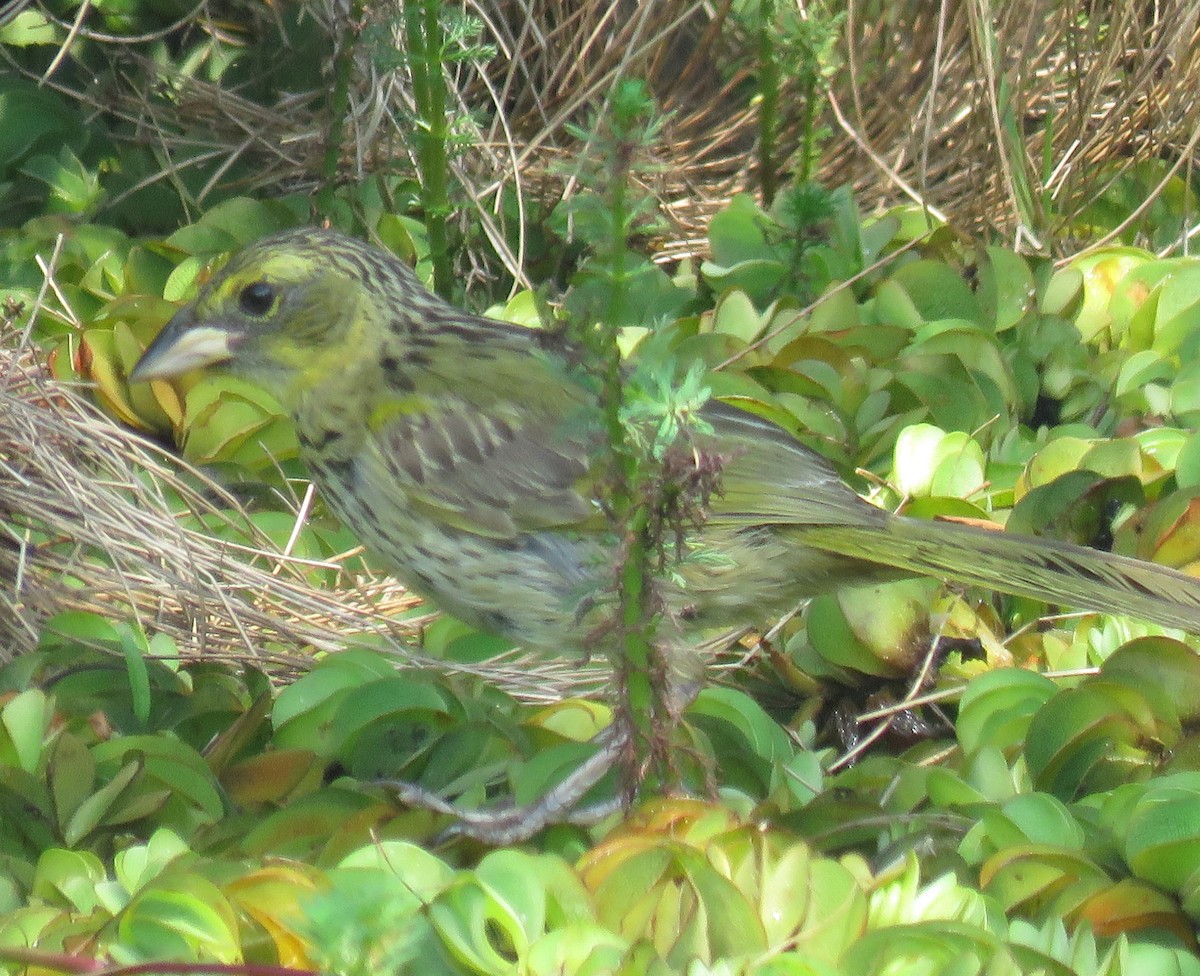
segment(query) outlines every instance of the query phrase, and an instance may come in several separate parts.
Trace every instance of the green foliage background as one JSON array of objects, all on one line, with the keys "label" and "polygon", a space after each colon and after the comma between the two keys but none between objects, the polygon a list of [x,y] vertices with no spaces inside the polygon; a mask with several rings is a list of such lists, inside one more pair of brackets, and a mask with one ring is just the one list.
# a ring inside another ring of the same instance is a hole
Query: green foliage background
[{"label": "green foliage background", "polygon": [[[311,668],[285,675],[264,657],[197,654],[179,632],[142,626],[113,595],[106,612],[80,610],[68,598],[108,556],[93,551],[63,586],[63,610],[37,619],[37,638],[0,669],[0,958],[15,972],[153,963],[256,964],[335,972],[560,973],[1143,973],[1200,971],[1195,934],[1200,908],[1200,666],[1193,637],[1095,613],[1061,616],[1045,605],[915,581],[818,597],[793,621],[712,652],[719,678],[692,706],[676,749],[685,798],[646,796],[626,819],[548,829],[524,846],[492,851],[439,837],[449,818],[396,806],[375,781],[395,776],[447,794],[463,807],[535,798],[588,755],[610,708],[564,681],[550,702],[517,701],[486,678],[497,641],[441,619],[423,631],[424,668],[398,670],[394,646],[348,632],[340,649],[264,648],[310,658]],[[771,418],[829,457],[866,495],[913,515],[984,519],[1195,570],[1200,566],[1197,347],[1200,343],[1200,265],[1185,254],[1195,190],[1173,167],[1194,145],[1132,168],[1110,161],[1113,180],[1080,207],[1015,190],[1039,245],[878,193],[807,178],[841,151],[829,120],[849,27],[833,7],[800,25],[773,4],[738,4],[719,29],[732,51],[725,93],[756,121],[759,166],[781,184],[765,210],[751,178],[721,200],[689,260],[652,261],[680,251],[649,192],[620,214],[561,145],[606,171],[593,140],[608,86],[546,145],[545,188],[534,199],[503,187],[486,235],[469,215],[478,117],[416,98],[405,125],[440,121],[440,154],[364,137],[359,110],[381,76],[403,84],[413,76],[404,7],[353,5],[344,18],[319,5],[97,3],[14,7],[0,30],[0,278],[6,357],[91,386],[90,396],[114,419],[170,446],[225,488],[208,518],[172,497],[180,519],[232,546],[275,544],[312,561],[306,583],[330,588],[372,577],[372,567],[317,503],[295,529],[300,470],[290,429],[264,391],[209,376],[131,388],[124,379],[147,341],[226,253],[273,230],[321,219],[390,248],[453,291],[444,262],[485,272],[455,299],[534,325],[551,299],[578,313],[607,295],[601,241],[625,241],[622,346],[690,368],[703,363],[712,393]],[[498,57],[461,11],[416,2],[427,56],[460,93],[472,91],[469,69]],[[0,507],[8,547],[31,561],[64,542],[42,512]],[[1025,171],[1033,142],[1053,145],[1049,116],[1002,123],[1009,172]],[[285,151],[272,134],[290,98],[296,126],[336,135]],[[671,159],[678,117],[638,151]],[[20,453],[0,436],[1,478],[16,478]],[[670,167],[639,166],[640,185],[661,189]],[[170,109],[196,124],[167,131],[148,123]],[[1089,36],[1118,31],[1127,10],[1118,4]],[[239,144],[227,123],[261,115]],[[1117,228],[1117,242],[1084,248]],[[612,777],[591,798],[612,799]]]}]

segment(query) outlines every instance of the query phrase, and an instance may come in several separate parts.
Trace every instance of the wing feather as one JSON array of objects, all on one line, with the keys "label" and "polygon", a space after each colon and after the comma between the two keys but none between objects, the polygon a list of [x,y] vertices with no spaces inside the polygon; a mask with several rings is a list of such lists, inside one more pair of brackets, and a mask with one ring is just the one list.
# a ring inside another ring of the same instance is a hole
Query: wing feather
[{"label": "wing feather", "polygon": [[531,411],[519,425],[482,414],[469,403],[444,399],[422,412],[392,416],[376,434],[376,444],[384,463],[397,473],[412,504],[431,516],[463,529],[496,538],[511,538],[519,534],[580,523],[595,515],[595,506],[580,487],[586,485],[590,459],[584,439],[566,435],[562,420]]},{"label": "wing feather", "polygon": [[715,400],[704,407],[703,416],[714,427],[716,449],[727,459],[722,470],[723,494],[712,501],[709,522],[750,526],[766,524],[824,525],[864,524],[864,520],[877,516],[881,522],[887,518],[887,513],[868,504],[846,485],[827,459],[808,448],[776,424],[733,406]]}]

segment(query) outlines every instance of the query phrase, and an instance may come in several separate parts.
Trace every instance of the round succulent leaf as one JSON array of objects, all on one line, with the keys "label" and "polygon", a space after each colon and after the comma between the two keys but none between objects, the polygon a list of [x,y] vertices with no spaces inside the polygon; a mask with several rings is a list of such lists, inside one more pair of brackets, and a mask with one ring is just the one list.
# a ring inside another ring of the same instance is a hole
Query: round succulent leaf
[{"label": "round succulent leaf", "polygon": [[[1200,323],[1200,267],[1192,257],[1158,259],[1140,267],[1129,275],[1114,297],[1114,314],[1119,302],[1135,305],[1145,301],[1151,291],[1158,290],[1154,338],[1156,347],[1165,352],[1177,347],[1178,342]],[[1165,335],[1174,332],[1174,337],[1163,344]]]},{"label": "round succulent leaf", "polygon": [[455,871],[446,863],[421,846],[402,840],[377,838],[372,842],[345,854],[328,873],[329,879],[334,881],[343,876],[351,881],[363,871],[384,870],[401,879],[403,891],[412,898],[412,906],[416,908],[426,903],[449,885],[455,877]]},{"label": "round succulent leaf", "polygon": [[114,958],[126,964],[154,960],[169,959],[198,962],[202,960],[231,964],[242,961],[242,952],[236,915],[227,899],[214,884],[196,875],[179,875],[162,879],[142,889],[118,917],[116,927],[108,947]]},{"label": "round succulent leaf", "polygon": [[606,703],[584,698],[569,698],[551,704],[537,710],[525,720],[524,724],[529,727],[543,729],[560,737],[580,742],[588,742],[612,722],[612,707]]},{"label": "round succulent leaf", "polygon": [[1086,342],[1094,342],[1104,349],[1119,342],[1120,334],[1114,334],[1113,320],[1108,307],[1119,284],[1130,272],[1155,258],[1150,252],[1130,247],[1116,247],[1094,251],[1072,261],[1071,265],[1083,275],[1083,302],[1074,322]]},{"label": "round succulent leaf", "polygon": [[396,673],[394,663],[378,652],[363,648],[352,648],[326,657],[312,669],[282,689],[275,700],[272,715],[276,747],[311,748],[328,755],[329,722],[340,703],[353,689],[377,679],[394,678]]},{"label": "round succulent leaf", "polygon": [[1191,941],[1194,937],[1193,923],[1183,916],[1176,901],[1163,892],[1134,879],[1125,878],[1097,891],[1079,906],[1074,915],[1081,921],[1086,921],[1097,935],[1106,938],[1115,938],[1121,935],[1152,930],[1171,933],[1181,941]]},{"label": "round succulent leaf", "polygon": [[926,649],[930,640],[930,615],[934,597],[941,589],[940,581],[924,578],[917,578],[869,586],[846,587],[838,591],[836,598],[847,624],[857,640],[872,656],[901,673],[908,673]]},{"label": "round succulent leaf", "polygon": [[77,360],[80,374],[94,383],[93,393],[102,408],[122,423],[140,430],[151,429],[149,423],[142,420],[130,399],[128,386],[123,379],[124,373],[121,367],[113,333],[111,329],[86,329],[80,337]]},{"label": "round succulent leaf", "polygon": [[1103,541],[1111,531],[1111,520],[1115,511],[1145,504],[1145,497],[1141,482],[1135,476],[1109,477],[1086,469],[1068,471],[1049,482],[1037,485],[1022,496],[1013,507],[1006,524],[1008,531],[1024,535],[1046,537],[1071,541],[1081,545],[1093,545]]},{"label": "round succulent leaf", "polygon": [[1200,489],[1189,487],[1166,496],[1147,511],[1143,511],[1135,528],[1137,533],[1137,553],[1141,557],[1188,572],[1200,563]]},{"label": "round succulent leaf", "polygon": [[725,266],[751,259],[779,259],[775,249],[767,240],[764,230],[769,224],[769,219],[749,194],[739,193],[734,195],[726,207],[716,213],[709,222],[708,235],[714,262]]},{"label": "round succulent leaf", "polygon": [[[213,773],[204,760],[191,746],[162,735],[133,735],[115,738],[98,744],[93,750],[99,777],[103,778],[118,763],[126,769],[131,762],[144,762],[144,774],[128,791],[105,819],[109,823],[123,823],[145,814],[139,810],[141,804],[156,798],[161,791],[166,790],[183,817],[189,817],[202,822],[217,822],[226,808]],[[163,826],[173,826],[171,819],[164,817]]]},{"label": "round succulent leaf", "polygon": [[990,245],[986,250],[987,260],[982,263],[979,270],[979,299],[985,315],[997,333],[1015,327],[1034,308],[1035,296],[1034,277],[1027,262],[1023,257],[1008,249]]},{"label": "round succulent leaf", "polygon": [[1049,914],[1065,916],[1076,910],[1095,893],[1106,888],[1111,882],[1106,872],[1083,852],[1066,850],[1052,844],[1029,844],[1007,845],[983,864],[980,869],[980,883],[985,892],[998,900],[1006,912],[1016,912],[1037,917]]},{"label": "round succulent leaf", "polygon": [[[365,793],[333,786],[295,798],[284,807],[255,822],[240,840],[239,847],[249,856],[271,855],[316,863],[335,863],[350,852],[379,841],[378,831],[386,827],[391,831],[399,819],[395,803],[373,797]],[[429,823],[433,820],[431,814],[408,819]]]},{"label": "round succulent leaf", "polygon": [[317,786],[324,769],[315,753],[306,749],[276,749],[271,751],[256,753],[226,767],[220,774],[220,784],[239,809],[271,803],[283,803],[300,788]]},{"label": "round succulent leaf", "polygon": [[36,688],[31,688],[17,694],[5,702],[0,709],[0,722],[4,735],[0,743],[0,763],[16,766],[31,774],[42,768],[45,750],[50,743],[46,738],[54,715],[54,702],[44,692]]},{"label": "round succulent leaf", "polygon": [[1036,843],[1058,846],[1080,851],[1086,850],[1087,835],[1083,826],[1061,800],[1047,793],[1034,792],[1018,794],[1004,801],[1000,808],[1004,815],[1021,833],[1026,840]]},{"label": "round succulent leaf", "polygon": [[976,323],[963,320],[946,319],[931,322],[918,329],[910,346],[911,354],[957,356],[970,371],[985,374],[999,390],[1006,404],[1016,404],[1016,389],[1010,368],[991,333]]},{"label": "round succulent leaf", "polygon": [[[1011,409],[1000,390],[987,374],[969,369],[957,356],[908,354],[900,359],[895,376],[895,385],[909,392],[916,401],[927,408],[930,421],[946,430],[983,431],[999,417],[1009,416]],[[906,409],[909,402],[897,399]]]},{"label": "round succulent leaf", "polygon": [[742,290],[734,289],[722,294],[715,304],[711,325],[714,332],[730,335],[748,344],[758,338],[763,331],[765,323],[747,294]]},{"label": "round succulent leaf", "polygon": [[[806,433],[801,439],[810,444],[831,445],[845,444],[848,439],[848,433],[844,419],[835,406],[824,397],[805,397],[789,393],[779,393],[775,398],[778,407],[786,412],[788,426],[800,426]],[[830,455],[831,451],[828,447],[823,453]],[[835,454],[831,459],[837,462],[838,458]]]},{"label": "round succulent leaf", "polygon": [[[182,440],[182,448],[185,458],[196,464],[205,464],[227,459],[280,418],[280,409],[269,394],[238,379],[227,376],[206,376],[186,393]],[[273,459],[263,456],[262,464],[273,464]]]},{"label": "round succulent leaf", "polygon": [[63,831],[79,807],[95,790],[95,763],[91,752],[81,737],[68,730],[62,730],[55,738],[50,748],[45,768],[45,777],[53,802],[53,807],[59,830]]},{"label": "round succulent leaf", "polygon": [[1084,275],[1078,267],[1068,266],[1054,271],[1038,297],[1039,309],[1043,315],[1071,318],[1077,313],[1083,297]]},{"label": "round succulent leaf", "polygon": [[1184,442],[1175,461],[1175,476],[1177,484],[1182,488],[1195,488],[1200,487],[1200,433],[1193,433]]},{"label": "round succulent leaf", "polygon": [[1159,636],[1148,636],[1129,641],[1113,652],[1103,663],[1101,673],[1112,678],[1118,678],[1137,688],[1153,705],[1163,699],[1167,702],[1156,706],[1155,711],[1159,720],[1187,725],[1200,720],[1200,658],[1193,649],[1181,641]]},{"label": "round succulent leaf", "polygon": [[878,677],[893,678],[898,677],[905,672],[895,667],[888,661],[878,657],[858,638],[842,610],[836,597],[821,594],[810,601],[804,612],[804,620],[808,641],[819,657],[835,667]]},{"label": "round succulent leaf", "polygon": [[1035,453],[1026,466],[1024,473],[1014,488],[1018,501],[1025,493],[1038,486],[1049,484],[1066,473],[1078,471],[1082,461],[1094,443],[1094,439],[1068,435],[1054,437]]},{"label": "round succulent leaf", "polygon": [[679,362],[700,363],[713,369],[728,361],[736,360],[738,368],[715,372],[705,379],[711,384],[723,377],[739,378],[743,375],[740,370],[759,363],[763,354],[757,351],[748,351],[745,342],[731,334],[711,332],[711,312],[700,317],[702,329],[696,334],[682,337],[673,350]]},{"label": "round succulent leaf", "polygon": [[[860,308],[852,289],[843,282],[833,282],[825,291],[806,319],[807,329],[811,334],[830,333],[841,336],[850,331],[858,332],[862,327],[860,316]],[[862,332],[870,332],[868,328]]]},{"label": "round succulent leaf", "polygon": [[931,424],[914,424],[900,432],[894,450],[893,484],[905,497],[936,496],[965,496],[977,491],[984,485],[986,463],[982,449],[969,435],[961,431],[945,431]]},{"label": "round succulent leaf", "polygon": [[1200,424],[1200,359],[1188,357],[1182,364],[1173,378],[1169,390],[1170,403],[1169,407],[1170,413],[1176,423],[1189,428],[1193,428]]},{"label": "round succulent leaf", "polygon": [[753,304],[761,307],[768,304],[784,280],[786,269],[782,261],[775,257],[743,260],[729,265],[723,265],[714,261],[703,261],[700,269],[703,279],[715,291],[742,294]]},{"label": "round succulent leaf", "polygon": [[114,855],[114,876],[126,893],[132,895],[171,869],[172,865],[192,854],[192,850],[175,832],[165,828],[156,830],[145,843],[132,845]]},{"label": "round succulent leaf", "polygon": [[[382,214],[376,224],[375,230],[380,242],[394,254],[411,265],[428,257],[429,249],[427,228],[422,222],[408,215],[388,212]],[[516,303],[527,311],[533,310],[534,292],[526,290],[515,296],[509,303],[522,299]],[[541,323],[535,311],[532,319],[523,323],[534,326]],[[516,318],[510,319],[504,314],[505,320],[517,322]]]},{"label": "round succulent leaf", "polygon": [[41,902],[56,906],[66,906],[81,914],[90,913],[99,903],[97,887],[106,880],[106,871],[100,860],[92,852],[52,848],[42,853],[37,862],[30,891],[31,895]]},{"label": "round succulent leaf", "polygon": [[713,736],[713,722],[724,726],[724,735],[735,733],[741,740],[743,750],[770,763],[781,761],[792,754],[791,741],[784,730],[748,695],[734,688],[710,686],[703,689],[687,711],[688,718],[699,720]]},{"label": "round succulent leaf", "polygon": [[889,279],[880,285],[866,308],[878,324],[891,327],[902,335],[914,332],[926,321],[913,299],[901,283]]},{"label": "round succulent leaf", "polygon": [[1138,745],[1146,727],[1130,714],[1126,706],[1134,707],[1144,719],[1149,711],[1143,699],[1139,704],[1134,689],[1124,689],[1125,695],[1102,683],[1091,682],[1079,687],[1062,690],[1039,709],[1030,722],[1024,753],[1035,787],[1069,800],[1082,790],[1097,790],[1117,785],[1111,780],[1121,777],[1131,778],[1138,767],[1143,777],[1150,773],[1150,758]]},{"label": "round succulent leaf", "polygon": [[985,321],[978,298],[957,270],[942,261],[922,259],[902,265],[891,277],[890,281],[901,286],[910,298],[925,323],[945,319],[965,319],[981,326]]},{"label": "round succulent leaf", "polygon": [[964,775],[968,786],[978,792],[980,796],[992,803],[1005,801],[1017,794],[1018,790],[1024,787],[1023,772],[1013,767],[1002,748],[991,745],[984,745],[973,751],[968,758]]},{"label": "round succulent leaf", "polygon": [[1150,976],[1200,976],[1200,961],[1192,949],[1138,940],[1128,942],[1126,973]]},{"label": "round succulent leaf", "polygon": [[245,197],[233,197],[218,203],[207,211],[194,223],[183,227],[171,234],[165,242],[170,246],[191,254],[225,252],[240,248],[272,233],[293,227],[297,220],[285,204],[276,200],[262,200]]},{"label": "round succulent leaf", "polygon": [[812,641],[806,625],[790,635],[784,648],[785,666],[773,663],[776,674],[782,675],[787,685],[796,688],[803,694],[817,694],[825,682],[844,687],[859,687],[863,682],[863,674],[855,670],[840,666],[824,657]]},{"label": "round succulent leaf", "polygon": [[163,297],[166,301],[176,303],[192,298],[203,283],[209,277],[214,263],[214,254],[223,253],[233,246],[229,248],[219,248],[199,254],[191,254],[183,258],[172,270],[164,286]]},{"label": "round succulent leaf", "polygon": [[1140,403],[1138,396],[1146,396],[1143,388],[1153,384],[1169,386],[1176,376],[1177,368],[1174,363],[1154,350],[1144,349],[1131,354],[1122,364],[1115,383],[1114,392],[1118,398],[1123,398],[1133,405]]},{"label": "round succulent leaf", "polygon": [[871,264],[882,254],[885,248],[900,236],[902,225],[901,217],[896,212],[888,212],[866,219],[859,228],[861,250],[864,264]]},{"label": "round succulent leaf", "polygon": [[[792,339],[776,351],[770,365],[773,370],[758,370],[756,376],[784,380],[790,374],[804,376],[809,373],[802,365],[811,361],[831,369],[836,376],[848,375],[858,368],[851,352],[840,343],[824,335],[807,334]],[[826,388],[812,380],[808,380],[812,387],[791,388],[792,392],[811,393]],[[770,389],[788,388],[778,383],[766,382]]]},{"label": "round succulent leaf", "polygon": [[970,973],[985,972],[984,964],[999,953],[999,939],[982,926],[945,920],[937,920],[877,928],[865,933],[851,945],[840,962],[840,971],[847,976],[874,976],[911,973]]},{"label": "round succulent leaf", "polygon": [[[1176,427],[1153,427],[1134,433],[1129,439],[1135,442],[1142,456],[1144,469],[1143,480],[1147,480],[1174,472],[1179,454],[1191,435],[1189,431]],[[1200,383],[1200,371],[1196,376],[1196,380]]]},{"label": "round succulent leaf", "polygon": [[340,701],[330,720],[328,746],[334,755],[347,755],[355,750],[355,740],[371,729],[373,737],[382,736],[384,740],[374,743],[380,746],[390,744],[398,751],[421,748],[435,731],[444,728],[451,718],[451,709],[446,695],[432,684],[395,673],[389,676],[356,685]]},{"label": "round succulent leaf", "polygon": [[973,785],[967,782],[958,772],[942,767],[936,767],[928,771],[927,790],[930,802],[936,807],[945,808],[966,807],[970,808],[980,806],[988,802],[989,798]]},{"label": "round succulent leaf", "polygon": [[[593,742],[568,741],[550,745],[543,745],[528,760],[513,767],[508,774],[514,800],[519,804],[533,803],[578,769],[580,765],[595,756],[596,746]],[[589,791],[585,804],[593,799],[609,799],[614,794],[618,771],[614,768]]]},{"label": "round succulent leaf", "polygon": [[1175,743],[1167,760],[1163,766],[1163,771],[1169,773],[1176,773],[1200,771],[1200,737],[1189,727],[1185,727],[1181,738]]},{"label": "round succulent leaf", "polygon": [[1108,309],[1112,322],[1112,335],[1121,337],[1121,346],[1133,350],[1144,350],[1149,348],[1154,340],[1158,304],[1162,294],[1161,283],[1170,273],[1167,261],[1155,260],[1131,268],[1114,287]]},{"label": "round succulent leaf", "polygon": [[[301,929],[309,899],[327,879],[311,867],[298,863],[268,865],[246,873],[225,884],[223,890],[236,910],[249,916],[269,937],[280,966],[312,969],[311,946]],[[398,885],[389,893],[394,897],[404,889]]]},{"label": "round succulent leaf", "polygon": [[624,971],[620,965],[629,948],[629,942],[607,927],[589,921],[583,922],[567,923],[548,932],[533,944],[522,961],[522,971],[530,976],[561,976],[568,973],[578,976],[603,976]]},{"label": "round succulent leaf", "polygon": [[[538,924],[543,917],[542,888],[527,871],[520,871],[514,885],[506,886],[499,892],[471,873],[462,873],[448,888],[437,895],[428,909],[428,917],[441,940],[453,957],[472,972],[497,975],[509,973],[528,950],[531,934],[525,923]],[[509,901],[509,895],[518,898],[515,904]]]},{"label": "round succulent leaf", "polygon": [[1200,774],[1183,773],[1161,777],[1149,783],[1144,793],[1131,809],[1124,839],[1124,851],[1127,862],[1135,876],[1179,894],[1200,865],[1200,818],[1196,815],[1200,804]]}]

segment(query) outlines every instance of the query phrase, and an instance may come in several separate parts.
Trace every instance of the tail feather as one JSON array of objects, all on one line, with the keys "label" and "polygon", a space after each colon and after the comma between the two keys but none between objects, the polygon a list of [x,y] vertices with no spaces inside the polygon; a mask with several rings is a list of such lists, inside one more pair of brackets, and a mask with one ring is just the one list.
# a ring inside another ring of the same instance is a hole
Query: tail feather
[{"label": "tail feather", "polygon": [[912,572],[1093,611],[1123,614],[1200,634],[1200,579],[1154,563],[1046,539],[1021,536],[952,522],[934,522],[894,516],[881,533],[879,526],[826,525],[803,528],[803,541],[811,546]]}]

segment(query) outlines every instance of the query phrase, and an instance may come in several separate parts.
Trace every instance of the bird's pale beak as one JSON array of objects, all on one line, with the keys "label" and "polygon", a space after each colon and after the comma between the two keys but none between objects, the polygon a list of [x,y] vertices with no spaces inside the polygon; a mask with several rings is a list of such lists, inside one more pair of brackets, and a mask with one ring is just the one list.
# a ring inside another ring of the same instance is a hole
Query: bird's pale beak
[{"label": "bird's pale beak", "polygon": [[229,360],[234,354],[235,336],[228,330],[213,326],[197,326],[190,311],[186,309],[176,314],[145,351],[129,375],[129,382],[141,382],[175,377],[191,370]]}]

